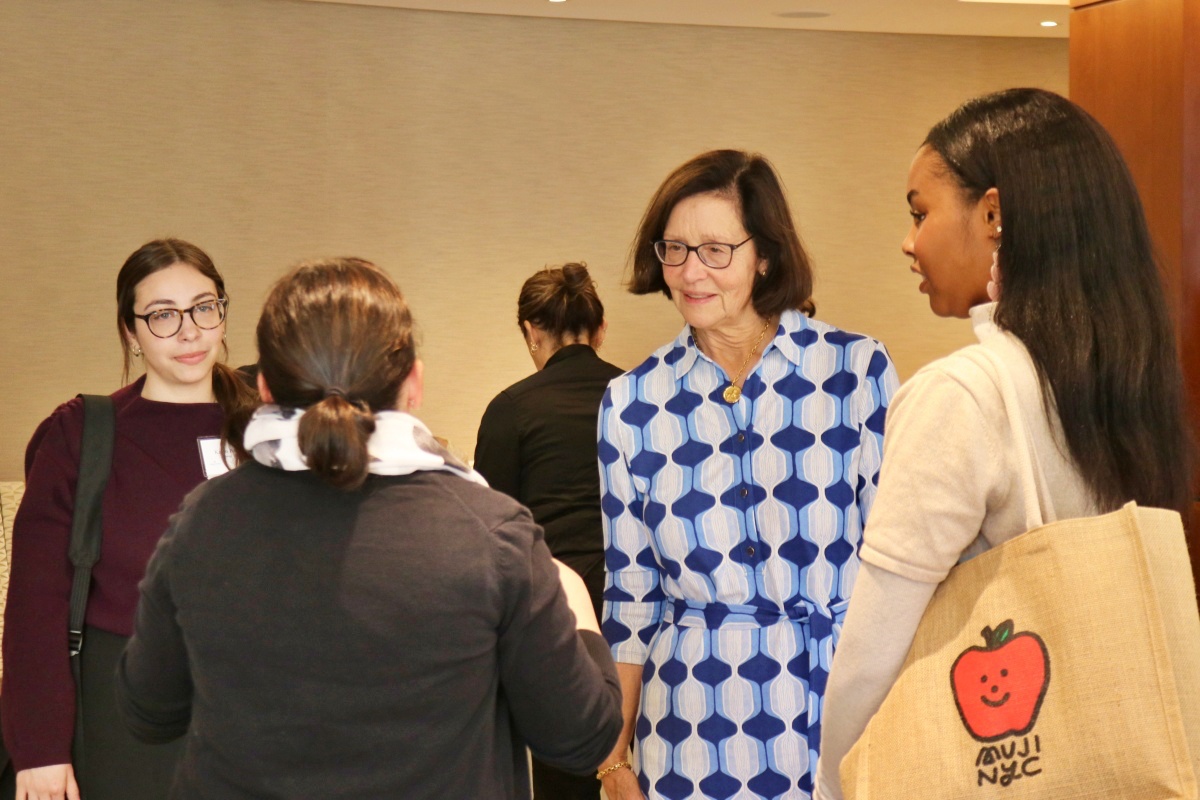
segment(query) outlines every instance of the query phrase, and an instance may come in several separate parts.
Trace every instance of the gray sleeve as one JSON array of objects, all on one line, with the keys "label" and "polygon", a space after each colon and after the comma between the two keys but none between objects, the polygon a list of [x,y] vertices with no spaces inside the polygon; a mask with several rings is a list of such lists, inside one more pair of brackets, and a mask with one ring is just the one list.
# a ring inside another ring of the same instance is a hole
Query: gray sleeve
[{"label": "gray sleeve", "polygon": [[620,683],[606,642],[596,633],[576,631],[575,620],[559,581],[558,573],[539,529],[525,513],[506,522],[501,531],[502,551],[499,564],[503,595],[508,606],[500,635],[499,656],[500,680],[516,726],[533,753],[543,762],[568,772],[585,774],[595,769],[612,751],[622,726]]},{"label": "gray sleeve", "polygon": [[193,687],[182,632],[176,620],[176,607],[170,591],[170,548],[179,517],[175,517],[168,533],[161,539],[140,586],[141,595],[135,617],[133,633],[118,664],[116,679],[117,703],[127,727],[137,738],[153,743],[167,742],[185,735],[190,724]]}]

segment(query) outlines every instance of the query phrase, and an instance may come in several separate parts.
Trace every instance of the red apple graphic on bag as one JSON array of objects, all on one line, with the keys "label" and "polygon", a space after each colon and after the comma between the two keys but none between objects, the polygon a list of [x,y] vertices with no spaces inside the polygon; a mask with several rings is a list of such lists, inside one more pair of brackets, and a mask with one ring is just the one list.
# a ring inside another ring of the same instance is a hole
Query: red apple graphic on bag
[{"label": "red apple graphic on bag", "polygon": [[1037,634],[1030,632],[1013,633],[1013,620],[1007,620],[994,629],[986,627],[981,631],[986,645],[970,647],[958,656],[951,669],[951,683],[958,712],[969,733],[980,742],[994,741],[1010,736],[1020,736],[1032,729],[1049,683],[1049,657],[1044,642]]}]

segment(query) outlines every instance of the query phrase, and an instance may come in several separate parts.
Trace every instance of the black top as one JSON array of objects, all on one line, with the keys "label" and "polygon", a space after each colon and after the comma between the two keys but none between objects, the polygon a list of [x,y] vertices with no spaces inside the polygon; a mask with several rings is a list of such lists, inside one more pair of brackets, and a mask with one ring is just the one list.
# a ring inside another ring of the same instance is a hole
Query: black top
[{"label": "black top", "polygon": [[331,798],[529,798],[526,746],[547,763],[581,774],[595,769],[612,750],[621,727],[620,685],[603,639],[587,631],[578,635],[542,534],[525,510],[511,499],[445,471],[369,477],[360,491],[335,490],[307,472],[286,472],[250,462],[192,492],[148,565],[132,637],[118,670],[118,694],[129,727],[148,741],[188,735],[172,799],[220,797]]},{"label": "black top", "polygon": [[600,359],[591,345],[570,344],[553,353],[542,370],[518,382],[496,396],[485,411],[478,434],[474,467],[494,488],[509,495],[530,509],[536,522],[544,527],[546,541],[552,553],[583,573],[576,563],[581,555],[601,559],[603,551],[597,456],[597,423],[599,407],[608,382],[624,371]]}]

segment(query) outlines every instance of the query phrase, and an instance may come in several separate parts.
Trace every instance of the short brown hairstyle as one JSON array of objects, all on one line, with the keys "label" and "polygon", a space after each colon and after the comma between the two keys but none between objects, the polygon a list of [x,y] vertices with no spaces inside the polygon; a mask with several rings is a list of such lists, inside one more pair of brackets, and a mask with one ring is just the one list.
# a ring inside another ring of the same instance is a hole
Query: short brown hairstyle
[{"label": "short brown hairstyle", "polygon": [[673,208],[682,200],[698,194],[719,193],[735,199],[741,211],[743,227],[754,239],[756,251],[769,264],[765,276],[755,276],[751,299],[756,312],[765,318],[793,308],[811,316],[816,309],[811,297],[813,281],[810,260],[801,243],[778,175],[768,160],[758,154],[726,149],[709,151],[693,158],[674,170],[664,181],[653,197],[642,219],[631,250],[633,273],[627,285],[630,293],[645,294],[660,291],[669,298],[671,294],[662,273],[662,266],[654,251],[654,242],[661,238]]},{"label": "short brown hairstyle", "polygon": [[560,344],[567,335],[579,337],[586,333],[589,339],[595,337],[604,323],[604,309],[599,297],[594,280],[590,276],[586,264],[572,262],[559,267],[542,269],[526,280],[519,294],[517,320],[524,336],[523,323],[528,322],[543,330]]}]

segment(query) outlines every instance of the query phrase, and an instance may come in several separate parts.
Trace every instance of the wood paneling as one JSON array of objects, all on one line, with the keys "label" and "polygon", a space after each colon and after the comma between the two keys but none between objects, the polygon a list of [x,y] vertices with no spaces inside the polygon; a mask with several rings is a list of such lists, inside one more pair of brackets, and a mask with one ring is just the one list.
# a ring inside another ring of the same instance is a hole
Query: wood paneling
[{"label": "wood paneling", "polygon": [[1094,115],[1112,134],[1123,154],[1138,185],[1154,240],[1162,259],[1173,313],[1178,321],[1178,290],[1182,240],[1181,225],[1182,178],[1180,169],[1182,145],[1182,40],[1178,32],[1184,0],[1112,0],[1075,10],[1071,18],[1070,57],[1070,97]]},{"label": "wood paneling", "polygon": [[[1200,440],[1200,0],[1185,0],[1182,21],[1182,75],[1181,214],[1181,264],[1179,288],[1180,295],[1180,343],[1193,420]],[[1192,558],[1200,577],[1200,524],[1193,527]],[[1200,501],[1200,474],[1197,474],[1196,498]]]},{"label": "wood paneling", "polygon": [[[1200,51],[1200,0],[1073,0],[1070,43],[1070,97],[1097,117],[1113,135],[1128,162],[1143,199],[1149,225],[1162,261],[1164,282],[1174,317],[1189,396],[1189,410],[1194,430],[1200,431]],[[1189,535],[1194,572],[1200,577],[1200,507],[1198,503],[1191,514]],[[1197,473],[1196,497],[1200,498],[1200,477]]]}]

